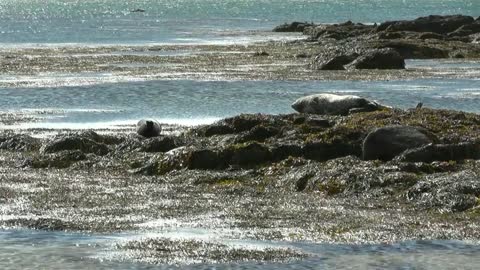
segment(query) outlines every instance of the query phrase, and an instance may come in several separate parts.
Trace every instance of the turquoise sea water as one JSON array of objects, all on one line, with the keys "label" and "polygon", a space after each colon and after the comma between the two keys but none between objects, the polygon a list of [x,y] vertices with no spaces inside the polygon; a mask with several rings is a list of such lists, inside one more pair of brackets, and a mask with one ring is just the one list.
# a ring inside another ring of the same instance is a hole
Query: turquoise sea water
[{"label": "turquoise sea water", "polygon": [[[434,14],[465,14],[480,17],[480,1],[476,0],[1,0],[0,5],[0,43],[88,43],[101,44],[186,43],[195,43],[216,40],[220,42],[230,35],[241,36],[252,30],[267,30],[281,23],[296,20],[328,23],[341,22],[349,20],[361,22],[379,22],[396,19],[407,19]],[[146,12],[131,13],[136,9],[142,9]]]}]

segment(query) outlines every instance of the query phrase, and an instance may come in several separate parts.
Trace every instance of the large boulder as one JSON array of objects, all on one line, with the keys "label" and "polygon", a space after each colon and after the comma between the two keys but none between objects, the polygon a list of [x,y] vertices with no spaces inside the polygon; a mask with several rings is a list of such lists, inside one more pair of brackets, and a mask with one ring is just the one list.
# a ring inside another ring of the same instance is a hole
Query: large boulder
[{"label": "large boulder", "polygon": [[136,130],[137,134],[147,138],[159,136],[161,131],[161,126],[157,121],[153,120],[142,119],[137,123]]},{"label": "large boulder", "polygon": [[392,21],[385,22],[381,24],[377,27],[377,31],[403,31],[426,32],[432,32],[440,34],[445,34],[453,31],[466,24],[470,24],[474,21],[473,17],[469,16],[459,15],[451,15],[443,16],[435,15],[431,15],[426,17],[421,17],[414,20]]},{"label": "large boulder", "polygon": [[311,66],[313,69],[320,70],[345,70],[344,66],[350,63],[355,60],[358,56],[358,54],[354,53],[350,54],[340,54],[326,55],[322,54],[315,57],[314,61]]},{"label": "large boulder", "polygon": [[383,49],[378,49],[369,51],[364,54],[360,56],[347,66],[347,69],[405,69],[405,60],[396,50],[388,48]]},{"label": "large boulder", "polygon": [[435,142],[436,140],[435,136],[426,129],[418,127],[395,125],[393,126],[389,126],[378,128],[370,132],[363,141],[362,151],[363,151],[363,160],[374,160],[378,159],[383,161],[387,161],[392,159],[406,150],[421,147]]},{"label": "large boulder", "polygon": [[352,109],[364,109],[364,111],[374,111],[385,107],[377,103],[357,96],[349,95],[339,95],[323,93],[323,94],[319,94],[303,97],[298,99],[292,104],[292,108],[301,113],[303,113],[333,115],[348,115]]}]

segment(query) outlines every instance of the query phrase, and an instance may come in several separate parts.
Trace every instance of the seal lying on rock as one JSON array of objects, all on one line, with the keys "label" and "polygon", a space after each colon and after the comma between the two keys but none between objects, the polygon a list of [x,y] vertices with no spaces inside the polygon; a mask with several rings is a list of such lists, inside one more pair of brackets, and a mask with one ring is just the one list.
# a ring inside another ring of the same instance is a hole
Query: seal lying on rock
[{"label": "seal lying on rock", "polygon": [[137,123],[136,132],[140,135],[148,138],[151,137],[159,136],[161,131],[161,126],[158,122],[154,120],[150,120],[142,119]]},{"label": "seal lying on rock", "polygon": [[336,115],[347,115],[353,112],[362,112],[379,110],[386,107],[375,102],[367,100],[367,99],[352,95],[319,94],[315,94],[297,99],[291,106],[295,111],[302,113]]}]

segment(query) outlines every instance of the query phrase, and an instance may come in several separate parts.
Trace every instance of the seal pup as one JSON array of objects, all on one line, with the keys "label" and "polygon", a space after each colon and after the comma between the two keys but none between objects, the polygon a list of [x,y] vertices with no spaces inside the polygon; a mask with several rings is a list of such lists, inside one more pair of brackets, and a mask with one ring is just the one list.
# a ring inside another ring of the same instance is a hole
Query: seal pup
[{"label": "seal pup", "polygon": [[161,126],[157,121],[153,120],[142,119],[137,123],[136,130],[137,134],[147,138],[159,136],[161,131]]},{"label": "seal pup", "polygon": [[363,112],[379,110],[387,107],[358,96],[350,95],[340,95],[324,93],[322,94],[317,94],[303,97],[298,99],[291,105],[294,110],[301,113],[319,114],[328,115],[347,115],[356,112]]}]

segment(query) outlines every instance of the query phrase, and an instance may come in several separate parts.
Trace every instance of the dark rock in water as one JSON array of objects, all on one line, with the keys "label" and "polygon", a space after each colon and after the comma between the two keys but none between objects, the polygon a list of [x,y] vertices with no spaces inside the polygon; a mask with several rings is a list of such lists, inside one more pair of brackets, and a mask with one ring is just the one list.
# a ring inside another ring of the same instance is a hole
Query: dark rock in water
[{"label": "dark rock in water", "polygon": [[21,134],[14,134],[16,135],[7,136],[9,135],[0,137],[0,149],[2,150],[15,151],[34,151],[39,149],[41,145],[41,143],[40,139],[34,138],[30,136]]},{"label": "dark rock in water", "polygon": [[459,161],[467,159],[480,159],[480,143],[460,143],[458,144],[432,144],[424,146],[419,148],[411,149],[407,150],[396,158],[400,161],[409,162],[425,162],[429,163],[435,161]]},{"label": "dark rock in water", "polygon": [[130,12],[134,13],[142,13],[146,11],[143,9],[137,8],[139,9],[135,9]]},{"label": "dark rock in water", "polygon": [[379,105],[379,104],[357,96],[348,95],[322,94],[313,95],[304,97],[298,99],[292,104],[292,108],[301,113],[321,114],[332,115],[347,115],[351,109],[358,108],[364,108],[368,111],[373,111],[381,109],[386,107]]},{"label": "dark rock in water", "polygon": [[78,150],[84,153],[93,153],[97,155],[104,155],[109,152],[109,148],[105,144],[97,142],[93,140],[86,137],[82,136],[82,134],[71,134],[69,135],[63,135],[58,137],[42,146],[41,152],[46,153],[53,153],[68,150]]},{"label": "dark rock in water", "polygon": [[168,136],[165,136],[161,137],[156,137],[147,139],[142,142],[141,150],[145,152],[167,152],[177,147],[179,147],[178,146],[173,138]]},{"label": "dark rock in water", "polygon": [[278,26],[273,29],[273,32],[303,32],[306,27],[310,27],[315,25],[314,24],[305,22],[294,22],[290,23],[286,23],[282,25]]},{"label": "dark rock in water", "polygon": [[373,160],[378,159],[383,161],[387,161],[392,159],[406,150],[415,148],[434,143],[435,137],[426,129],[418,127],[395,125],[397,126],[388,126],[379,128],[369,133],[364,140],[362,148],[364,160]]},{"label": "dark rock in water", "polygon": [[136,130],[137,134],[141,135],[141,136],[149,138],[152,137],[159,136],[161,131],[161,126],[158,122],[154,120],[150,120],[142,119],[137,124]]},{"label": "dark rock in water", "polygon": [[426,32],[432,32],[440,34],[445,34],[453,31],[457,29],[463,25],[472,23],[474,20],[471,16],[455,15],[440,16],[438,15],[432,15],[425,17],[421,17],[414,20],[396,21],[391,21],[385,22],[381,24],[377,27],[377,31],[382,31],[386,30],[391,31],[403,31]]},{"label": "dark rock in water", "polygon": [[317,55],[314,60],[312,67],[313,69],[322,70],[345,70],[344,66],[350,63],[355,60],[358,56],[358,54],[354,53],[350,54],[346,54],[333,55]]},{"label": "dark rock in water", "polygon": [[347,66],[347,69],[405,69],[405,63],[404,59],[396,50],[392,49],[379,49],[370,51],[360,56],[355,60]]}]

